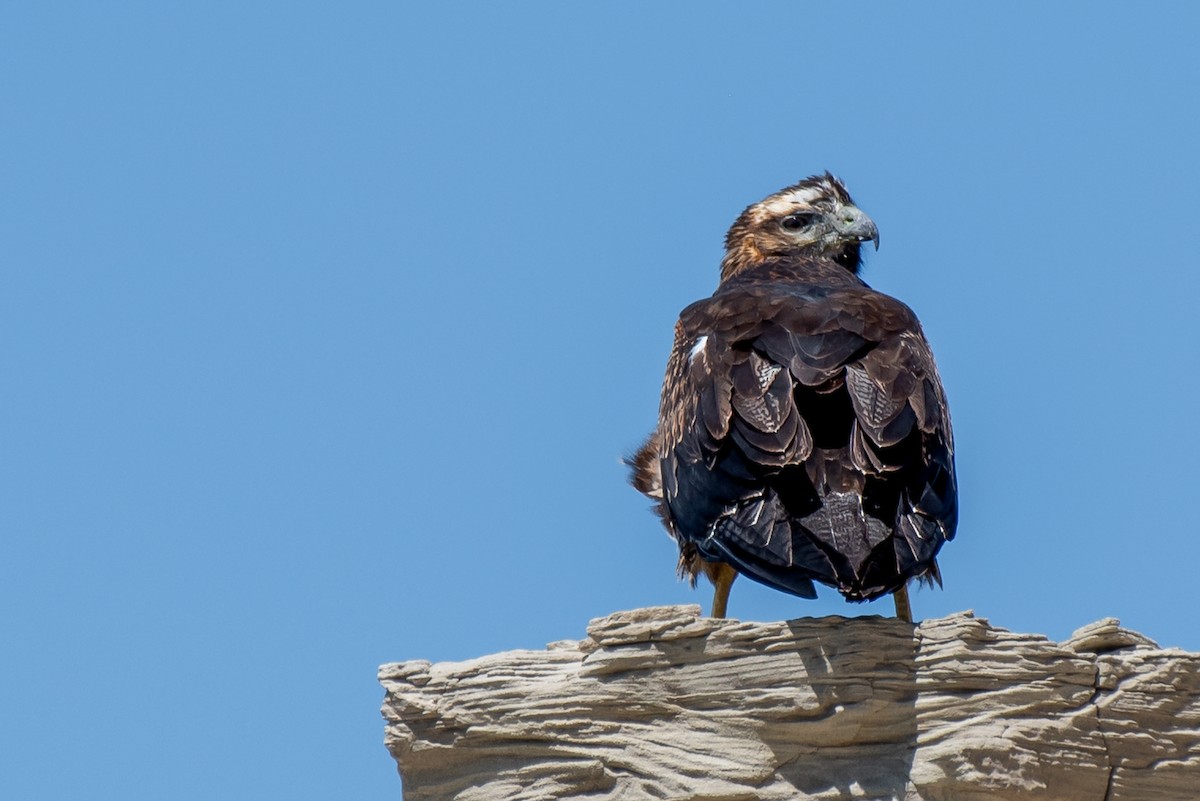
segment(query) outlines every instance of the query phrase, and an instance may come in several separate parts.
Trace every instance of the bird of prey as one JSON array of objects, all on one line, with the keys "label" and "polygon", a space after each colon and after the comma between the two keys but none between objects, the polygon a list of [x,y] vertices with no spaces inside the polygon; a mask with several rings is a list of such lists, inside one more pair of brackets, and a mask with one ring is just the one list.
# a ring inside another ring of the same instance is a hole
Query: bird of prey
[{"label": "bird of prey", "polygon": [[894,592],[897,617],[912,621],[906,586],[911,579],[941,583],[935,555],[955,535],[957,495],[951,426],[946,399],[929,344],[914,313],[904,303],[870,288],[859,276],[862,244],[880,241],[875,223],[858,208],[839,179],[827,173],[804,179],[748,207],[728,230],[716,293],[682,310],[662,389],[658,427],[630,460],[632,485],[655,501],[661,520],[680,548],[679,572],[693,581],[702,572],[715,584],[712,616],[725,617],[729,589],[738,574],[806,599],[815,597],[814,581],[834,587],[849,601],[866,601]]}]

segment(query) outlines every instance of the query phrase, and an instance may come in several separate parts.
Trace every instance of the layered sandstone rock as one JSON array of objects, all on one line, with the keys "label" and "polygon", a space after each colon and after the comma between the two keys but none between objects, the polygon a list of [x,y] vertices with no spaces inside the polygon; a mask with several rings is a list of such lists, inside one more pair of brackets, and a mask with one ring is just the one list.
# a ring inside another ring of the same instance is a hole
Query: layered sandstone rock
[{"label": "layered sandstone rock", "polygon": [[1064,643],[996,628],[966,612],[913,626],[894,619],[827,617],[768,623],[703,618],[695,605],[632,610],[592,621],[583,640],[554,643],[541,651],[511,651],[453,664],[416,661],[384,665],[386,741],[400,768],[407,801],[506,799],[700,799],[718,801],[821,799],[1039,800],[1102,801],[1200,798],[1200,655],[1165,649],[1108,619],[1083,628]]}]

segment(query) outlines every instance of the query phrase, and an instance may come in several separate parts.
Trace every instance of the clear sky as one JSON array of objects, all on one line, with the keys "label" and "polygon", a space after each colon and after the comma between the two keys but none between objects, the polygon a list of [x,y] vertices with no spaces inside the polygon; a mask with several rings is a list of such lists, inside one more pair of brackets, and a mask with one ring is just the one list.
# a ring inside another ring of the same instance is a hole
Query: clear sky
[{"label": "clear sky", "polygon": [[[0,797],[16,799],[398,799],[401,785],[382,742],[377,664],[408,659],[458,659],[583,635],[588,618],[643,605],[710,602],[674,577],[675,549],[618,462],[652,427],[673,324],[679,309],[714,290],[723,231],[747,203],[825,168],[839,174],[882,232],[864,277],[917,310],[937,355],[955,419],[962,507],[959,537],[942,552],[945,589],[913,595],[918,617],[969,609],[1005,627],[1057,637],[1109,615],[1165,644],[1200,650],[1196,612],[1198,372],[1200,66],[1197,6],[1184,3],[847,4],[773,3],[45,3],[9,4],[0,15],[0,682]],[[891,612],[891,601],[851,607],[830,590],[808,603],[740,580],[729,613],[747,619]]]}]

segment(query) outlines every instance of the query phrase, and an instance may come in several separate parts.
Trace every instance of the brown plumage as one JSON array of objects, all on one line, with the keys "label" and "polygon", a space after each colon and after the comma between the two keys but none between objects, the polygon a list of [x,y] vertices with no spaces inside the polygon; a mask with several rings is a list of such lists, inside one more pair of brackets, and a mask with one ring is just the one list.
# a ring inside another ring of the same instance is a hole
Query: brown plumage
[{"label": "brown plumage", "polygon": [[658,427],[631,460],[633,486],[654,499],[663,522],[680,547],[679,571],[693,580],[703,571],[717,586],[713,615],[723,616],[729,586],[737,573],[801,597],[815,597],[814,580],[836,588],[849,600],[862,601],[896,591],[898,615],[908,618],[905,585],[912,578],[941,582],[935,557],[942,544],[954,536],[957,511],[952,435],[946,400],[928,343],[913,312],[905,304],[869,288],[858,276],[861,243],[879,238],[874,223],[855,206],[843,185],[829,173],[810,177],[747,208],[729,230],[718,291],[681,312],[663,386]]}]

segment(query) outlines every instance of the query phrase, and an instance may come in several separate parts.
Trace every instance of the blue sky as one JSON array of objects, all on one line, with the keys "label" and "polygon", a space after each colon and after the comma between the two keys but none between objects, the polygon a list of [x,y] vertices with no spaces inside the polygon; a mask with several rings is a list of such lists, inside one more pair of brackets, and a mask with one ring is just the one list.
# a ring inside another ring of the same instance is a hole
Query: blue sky
[{"label": "blue sky", "polygon": [[[410,658],[455,659],[582,636],[588,618],[643,605],[710,602],[674,578],[675,550],[618,462],[652,427],[673,323],[680,308],[714,290],[723,231],[745,205],[805,175],[828,169],[840,175],[882,232],[864,277],[916,309],[934,346],[954,412],[962,504],[959,538],[943,550],[944,591],[917,591],[913,611],[924,618],[970,608],[1001,626],[1060,638],[1096,618],[1113,615],[1162,643],[1200,650],[1195,614],[1197,325],[1197,12],[1190,4],[931,4],[542,4],[23,4],[0,18],[0,524],[1,528],[0,796],[8,798],[399,798],[400,782],[382,743],[376,665]],[[849,607],[831,590],[809,603],[740,581],[732,590],[731,616],[763,620],[827,614],[891,613],[891,602]]]}]

